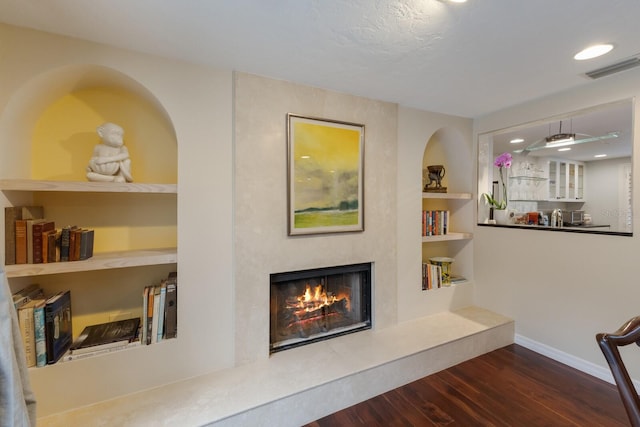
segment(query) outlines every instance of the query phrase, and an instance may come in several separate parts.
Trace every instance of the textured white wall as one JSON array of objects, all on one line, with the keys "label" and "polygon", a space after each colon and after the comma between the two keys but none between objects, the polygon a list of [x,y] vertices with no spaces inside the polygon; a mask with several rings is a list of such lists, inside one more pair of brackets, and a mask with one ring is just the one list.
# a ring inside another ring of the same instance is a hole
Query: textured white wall
[{"label": "textured white wall", "polygon": [[[604,359],[595,341],[595,333],[613,331],[631,317],[640,314],[638,303],[640,298],[638,254],[640,250],[640,243],[637,230],[633,237],[625,237],[476,227],[474,242],[474,267],[476,283],[476,304],[509,316],[515,320],[517,334],[580,359],[606,367]],[[486,132],[610,102],[637,96],[640,92],[640,70],[636,69],[591,82],[574,90],[502,111],[477,120],[474,124],[476,133]],[[639,207],[640,181],[637,174],[633,180],[634,220],[636,230],[640,225]],[[640,355],[637,351],[630,365],[635,378],[640,377]],[[638,145],[640,134],[640,123],[636,118],[634,145]],[[633,162],[638,165],[640,150],[634,147]],[[638,118],[638,105],[636,100],[635,117]]]}]

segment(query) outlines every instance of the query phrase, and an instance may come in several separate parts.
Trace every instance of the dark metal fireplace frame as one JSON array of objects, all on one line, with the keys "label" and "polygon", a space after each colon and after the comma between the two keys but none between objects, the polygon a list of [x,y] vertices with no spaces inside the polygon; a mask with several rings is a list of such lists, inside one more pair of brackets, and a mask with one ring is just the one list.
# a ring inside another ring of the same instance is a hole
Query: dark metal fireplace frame
[{"label": "dark metal fireplace frame", "polygon": [[[270,274],[270,340],[269,351],[273,353],[292,348],[364,330],[371,329],[372,321],[371,307],[372,301],[372,262],[347,265]],[[359,303],[358,312],[359,320],[348,327],[332,329],[326,332],[312,334],[306,337],[281,341],[275,338],[278,330],[277,324],[278,318],[273,311],[278,309],[275,292],[283,293],[278,286],[297,284],[306,280],[324,280],[324,283],[329,283],[329,277],[355,273],[360,275],[360,282],[358,299]]]}]

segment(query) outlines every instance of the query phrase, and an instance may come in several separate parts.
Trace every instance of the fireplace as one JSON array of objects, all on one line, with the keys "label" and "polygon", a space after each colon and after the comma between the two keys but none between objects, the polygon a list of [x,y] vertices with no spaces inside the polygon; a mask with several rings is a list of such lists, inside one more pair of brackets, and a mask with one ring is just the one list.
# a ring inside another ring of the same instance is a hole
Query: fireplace
[{"label": "fireplace", "polygon": [[272,353],[326,339],[371,328],[371,263],[358,264],[270,274],[270,353]]}]

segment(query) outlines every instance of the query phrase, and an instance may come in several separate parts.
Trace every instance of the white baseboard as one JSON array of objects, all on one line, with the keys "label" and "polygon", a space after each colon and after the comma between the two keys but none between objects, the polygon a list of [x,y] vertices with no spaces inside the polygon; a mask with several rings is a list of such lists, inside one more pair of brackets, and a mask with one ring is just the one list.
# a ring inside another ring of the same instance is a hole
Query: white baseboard
[{"label": "white baseboard", "polygon": [[[615,384],[613,377],[609,369],[584,360],[536,341],[530,339],[519,334],[515,334],[515,343],[552,359],[600,379],[612,384]],[[640,390],[640,381],[632,379],[633,383],[637,390]]]}]

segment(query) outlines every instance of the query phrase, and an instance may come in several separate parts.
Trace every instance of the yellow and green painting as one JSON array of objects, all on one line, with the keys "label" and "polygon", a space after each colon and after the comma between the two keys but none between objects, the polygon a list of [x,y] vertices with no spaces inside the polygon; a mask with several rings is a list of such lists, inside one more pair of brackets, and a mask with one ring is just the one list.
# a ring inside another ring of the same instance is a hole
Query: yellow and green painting
[{"label": "yellow and green painting", "polygon": [[290,166],[290,214],[291,234],[303,234],[323,232],[354,231],[362,230],[362,126],[343,123],[326,122],[298,117],[290,117]]}]

